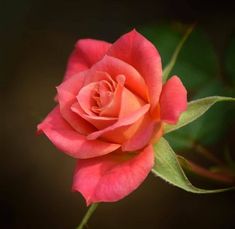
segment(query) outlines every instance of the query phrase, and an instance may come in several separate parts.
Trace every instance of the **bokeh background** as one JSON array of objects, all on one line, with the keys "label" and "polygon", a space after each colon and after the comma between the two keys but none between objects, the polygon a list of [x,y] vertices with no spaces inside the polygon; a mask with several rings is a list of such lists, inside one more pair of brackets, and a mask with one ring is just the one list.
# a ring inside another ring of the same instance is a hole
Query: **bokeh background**
[{"label": "bokeh background", "polygon": [[[235,8],[230,1],[212,2],[188,1],[184,0],[174,1],[166,0],[146,1],[122,1],[42,0],[1,1],[0,14],[1,35],[0,42],[2,109],[2,142],[0,174],[1,179],[0,190],[0,228],[31,228],[35,229],[44,228],[66,229],[73,228],[79,223],[86,210],[85,203],[80,194],[71,192],[72,175],[75,161],[57,150],[44,136],[37,137],[35,133],[36,126],[54,106],[55,86],[59,84],[64,74],[67,59],[77,39],[86,37],[100,39],[112,42],[124,33],[134,28],[146,35],[158,48],[162,56],[164,67],[188,25],[197,22],[196,28],[183,48],[173,72],[181,77],[189,92],[189,100],[209,95],[220,95],[235,96]],[[116,229],[151,228],[218,228],[229,229],[235,228],[235,192],[207,195],[199,195],[188,193],[150,175],[140,188],[125,199],[113,204],[101,204],[89,223],[89,228]],[[195,142],[212,152],[228,164],[233,165],[232,158],[234,158],[235,105],[230,103],[216,105],[200,120],[176,133],[167,136],[176,152],[194,160],[205,166],[211,166],[201,155],[195,147]],[[194,182],[205,187],[209,181],[196,177],[191,177]],[[220,183],[209,183],[220,188]]]}]

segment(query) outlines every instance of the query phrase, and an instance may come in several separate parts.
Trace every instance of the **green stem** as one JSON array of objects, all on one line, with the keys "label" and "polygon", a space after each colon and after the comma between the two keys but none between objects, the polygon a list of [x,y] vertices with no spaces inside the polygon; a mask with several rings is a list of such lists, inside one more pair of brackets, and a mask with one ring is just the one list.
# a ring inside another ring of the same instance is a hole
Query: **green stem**
[{"label": "green stem", "polygon": [[212,162],[218,165],[223,166],[224,164],[225,163],[218,158],[206,148],[200,144],[196,142],[192,141],[192,148],[197,152]]},{"label": "green stem", "polygon": [[87,211],[81,222],[77,228],[75,229],[83,229],[84,227],[87,223],[89,219],[94,212],[98,206],[98,203],[94,203],[96,204],[92,204]]},{"label": "green stem", "polygon": [[166,67],[164,68],[163,73],[163,80],[165,83],[167,79],[175,64],[178,56],[185,42],[193,30],[193,29],[195,25],[196,24],[194,24],[190,26],[185,33],[183,37],[177,46],[170,60],[170,61]]},{"label": "green stem", "polygon": [[179,161],[180,161],[182,166],[186,169],[187,169],[194,173],[199,175],[200,176],[207,178],[211,180],[213,180],[221,182],[225,184],[230,184],[228,185],[234,184],[235,180],[234,176],[231,174],[220,173],[212,172],[209,170],[195,163],[185,159],[182,157],[178,156]]}]

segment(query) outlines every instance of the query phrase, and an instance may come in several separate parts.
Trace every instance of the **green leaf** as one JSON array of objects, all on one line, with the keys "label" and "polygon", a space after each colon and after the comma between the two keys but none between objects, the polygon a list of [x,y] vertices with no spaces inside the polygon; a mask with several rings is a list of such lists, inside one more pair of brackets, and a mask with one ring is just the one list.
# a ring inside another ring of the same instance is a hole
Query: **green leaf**
[{"label": "green leaf", "polygon": [[171,125],[165,124],[164,129],[165,133],[168,133],[178,129],[190,123],[198,118],[202,115],[212,106],[216,103],[218,102],[227,101],[235,101],[235,98],[218,96],[210,96],[212,97],[208,97],[192,101],[188,103],[188,106],[187,111],[184,112],[181,116],[177,124],[175,125]]},{"label": "green leaf", "polygon": [[185,33],[181,40],[178,44],[174,52],[173,53],[170,61],[164,69],[163,72],[163,82],[167,82],[166,81],[169,75],[174,67],[177,60],[179,54],[184,44],[191,33],[193,31],[194,25],[193,25],[189,27]]},{"label": "green leaf", "polygon": [[[171,146],[177,151],[191,148],[195,142],[199,142],[204,145],[212,145],[226,135],[229,128],[232,124],[234,120],[235,110],[235,106],[230,106],[226,103],[220,103],[217,105],[212,107],[207,111],[206,115],[201,116],[200,118],[193,122],[181,128],[166,135],[166,139],[170,142]],[[217,80],[214,80],[209,83],[203,86],[200,90],[193,98],[196,99],[214,95],[217,94],[225,94],[227,97],[227,91],[221,87],[221,82]]]},{"label": "green leaf", "polygon": [[186,176],[182,168],[181,167],[176,155],[173,150],[168,143],[164,138],[161,138],[158,143],[154,146],[155,151],[155,155],[156,161],[153,169],[152,170],[153,173],[171,184],[189,192],[201,194],[206,193],[213,193],[225,191],[232,189],[230,188],[225,189],[207,190],[203,189],[193,186]]}]

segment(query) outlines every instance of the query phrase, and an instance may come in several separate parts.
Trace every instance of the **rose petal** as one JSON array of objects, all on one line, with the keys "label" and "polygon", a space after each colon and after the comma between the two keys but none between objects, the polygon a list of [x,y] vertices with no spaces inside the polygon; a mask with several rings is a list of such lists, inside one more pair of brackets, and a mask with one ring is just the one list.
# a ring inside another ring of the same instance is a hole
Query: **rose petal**
[{"label": "rose petal", "polygon": [[84,196],[88,206],[92,203],[99,202],[112,202],[117,201],[123,198],[132,192],[142,183],[149,173],[154,164],[154,154],[152,145],[148,145],[143,151],[136,154],[132,153],[128,154],[119,152],[96,158],[83,160],[78,160],[74,176],[73,183],[73,190],[78,191]]},{"label": "rose petal", "polygon": [[98,71],[106,72],[115,79],[119,75],[124,75],[125,77],[125,86],[131,91],[142,98],[143,99],[147,101],[147,92],[146,85],[143,78],[142,77],[136,70],[133,66],[130,65],[119,59],[109,56],[105,56],[105,57],[91,68],[87,74],[85,84],[88,84],[94,81],[97,70]]},{"label": "rose petal", "polygon": [[[105,134],[115,130],[121,127],[129,126],[130,125],[136,122],[142,117],[143,117],[145,113],[147,113],[150,107],[150,106],[148,103],[137,110],[124,117],[120,118],[116,123],[106,128],[92,133],[87,136],[87,139],[92,140],[96,139],[101,136]],[[114,137],[119,138],[117,137],[122,137],[123,134],[124,136],[124,133],[121,134],[121,136],[119,136],[119,133],[117,132]]]},{"label": "rose petal", "polygon": [[114,117],[118,117],[120,113],[122,97],[124,92],[125,92],[125,88],[124,86],[125,80],[125,76],[121,75],[118,75],[117,78],[117,84],[114,92],[113,97],[110,103],[108,104],[101,110],[100,115],[103,116]]},{"label": "rose petal", "polygon": [[152,138],[160,131],[161,131],[161,122],[156,122],[155,120],[151,120],[151,118],[150,117],[146,115],[145,118],[139,128],[132,138],[128,139],[123,145],[122,143],[122,150],[125,151],[134,151],[139,150],[148,145]]},{"label": "rose petal", "polygon": [[142,99],[134,94],[129,90],[125,87],[123,89],[122,95],[120,99],[121,104],[120,105],[120,109],[119,118],[126,117],[124,116],[128,115],[142,107],[145,103]]},{"label": "rose petal", "polygon": [[89,39],[81,39],[76,43],[75,48],[71,55],[70,55],[64,80],[66,80],[75,74],[90,68],[91,66],[97,62],[102,59],[105,54],[110,46],[110,44],[106,42],[97,40]]},{"label": "rose petal", "polygon": [[[97,81],[88,84],[82,88],[77,96],[77,99],[79,104],[85,113],[95,118],[95,115],[91,107],[96,106],[96,102],[94,98],[93,98],[95,90],[99,88],[101,106],[100,111],[100,116],[113,117],[118,117],[120,109],[121,99],[123,88],[123,86],[124,82],[118,82],[114,84],[117,84],[113,86],[114,82],[108,82],[108,81],[112,80],[107,77],[111,77],[106,73],[103,73],[103,77],[102,77],[104,81],[106,80],[110,87],[110,92],[114,93],[113,94],[110,103],[107,104],[102,107],[102,98],[104,101],[104,95],[101,93],[105,93],[105,92],[102,88],[98,86],[98,82],[95,82]],[[95,73],[96,78],[98,74],[100,79],[101,75],[102,76],[101,72],[97,72],[100,74]],[[111,87],[114,90],[116,91],[111,91]],[[100,84],[102,81],[99,82]],[[115,88],[112,87],[115,86]]]},{"label": "rose petal", "polygon": [[92,111],[91,107],[95,105],[95,100],[93,98],[95,88],[96,90],[97,83],[95,82],[87,85],[82,88],[81,89],[76,97],[79,104],[85,113],[90,115],[94,115],[94,113]]},{"label": "rose petal", "polygon": [[58,101],[60,106],[60,110],[61,114],[66,121],[76,130],[81,134],[85,134],[93,132],[95,129],[94,127],[81,117],[71,111],[71,107],[77,100],[76,101],[76,96],[83,85],[86,73],[82,72],[78,74],[65,81],[57,87],[58,97]]},{"label": "rose petal", "polygon": [[187,106],[187,92],[184,86],[181,81],[177,76],[173,76],[167,81],[163,87],[160,99],[160,106],[161,120],[170,124],[176,124],[179,118],[181,113],[186,110]]},{"label": "rose petal", "polygon": [[87,140],[85,136],[81,135],[74,130],[62,117],[60,113],[59,106],[55,107],[42,122],[42,123],[38,125],[38,131],[44,133],[52,142],[57,148],[71,156],[75,158],[90,158],[99,156],[107,154],[114,151],[120,147],[120,145],[101,141],[97,140],[93,140],[91,141]]},{"label": "rose petal", "polygon": [[155,133],[152,137],[150,143],[154,145],[155,144],[157,143],[159,139],[163,136],[164,133],[163,128],[163,123],[161,122],[158,124],[160,125],[156,132]]},{"label": "rose petal", "polygon": [[[112,130],[104,131],[103,135],[102,133],[102,138],[112,142],[118,143],[120,144],[126,141],[132,137],[140,127],[144,118],[145,114],[144,115],[130,125],[125,126],[127,125],[119,126],[117,127]],[[121,105],[119,115],[119,120],[131,115],[132,115],[137,111],[143,106],[144,106],[145,102],[135,95],[125,87],[123,89],[121,98],[119,98]]]},{"label": "rose petal", "polygon": [[[110,48],[106,54],[122,60],[127,63],[133,66],[141,75],[144,79],[148,89],[151,106],[153,109],[158,103],[159,97],[161,92],[162,84],[162,72],[161,59],[159,54],[153,44],[140,34],[134,30],[124,35],[115,42]],[[133,86],[137,86],[134,83]]]},{"label": "rose petal", "polygon": [[117,118],[113,117],[104,117],[100,116],[90,115],[85,114],[83,110],[82,110],[80,106],[77,102],[72,105],[71,110],[76,113],[80,116],[82,117],[89,122],[98,129],[102,129],[114,124],[117,120]]}]

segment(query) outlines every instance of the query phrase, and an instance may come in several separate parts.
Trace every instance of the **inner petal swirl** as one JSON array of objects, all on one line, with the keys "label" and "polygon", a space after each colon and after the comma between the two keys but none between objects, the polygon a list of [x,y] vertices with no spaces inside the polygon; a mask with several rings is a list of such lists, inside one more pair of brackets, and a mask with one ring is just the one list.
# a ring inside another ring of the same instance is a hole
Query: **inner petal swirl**
[{"label": "inner petal swirl", "polygon": [[77,99],[79,104],[84,112],[88,115],[94,116],[113,117],[118,117],[120,109],[120,105],[121,97],[125,82],[125,75],[118,75],[115,81],[111,76],[106,73],[98,72],[96,76],[99,81],[93,82],[88,84],[82,88],[78,94]]}]

